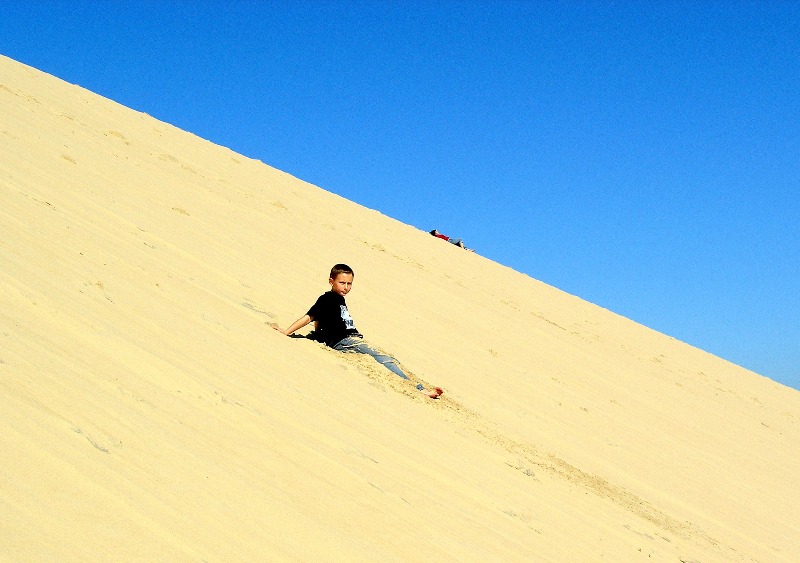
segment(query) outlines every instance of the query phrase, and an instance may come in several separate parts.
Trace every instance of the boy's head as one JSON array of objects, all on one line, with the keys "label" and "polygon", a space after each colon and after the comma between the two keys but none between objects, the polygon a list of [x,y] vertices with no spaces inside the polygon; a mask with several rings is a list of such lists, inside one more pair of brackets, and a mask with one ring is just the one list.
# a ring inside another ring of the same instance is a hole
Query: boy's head
[{"label": "boy's head", "polygon": [[335,279],[340,274],[349,274],[354,276],[354,272],[349,266],[345,264],[340,263],[333,266],[330,273],[330,278]]},{"label": "boy's head", "polygon": [[348,266],[344,264],[337,264],[331,269],[329,282],[331,286],[331,291],[340,295],[345,296],[351,290],[354,276],[353,270]]}]

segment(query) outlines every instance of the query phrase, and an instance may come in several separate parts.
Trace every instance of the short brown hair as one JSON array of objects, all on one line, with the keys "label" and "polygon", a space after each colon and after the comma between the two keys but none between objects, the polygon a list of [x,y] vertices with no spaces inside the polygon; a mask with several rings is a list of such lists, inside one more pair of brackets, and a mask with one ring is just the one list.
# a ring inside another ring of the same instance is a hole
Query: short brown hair
[{"label": "short brown hair", "polygon": [[330,273],[330,279],[336,279],[339,274],[349,274],[354,276],[354,272],[347,264],[340,263],[333,266]]}]

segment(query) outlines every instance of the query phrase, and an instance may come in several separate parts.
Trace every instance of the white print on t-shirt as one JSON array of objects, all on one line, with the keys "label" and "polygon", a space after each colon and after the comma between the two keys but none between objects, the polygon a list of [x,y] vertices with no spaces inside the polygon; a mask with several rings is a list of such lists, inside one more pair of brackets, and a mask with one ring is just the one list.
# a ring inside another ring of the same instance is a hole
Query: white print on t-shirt
[{"label": "white print on t-shirt", "polygon": [[341,317],[344,322],[347,329],[354,329],[354,321],[349,312],[346,305],[340,305],[341,313]]}]

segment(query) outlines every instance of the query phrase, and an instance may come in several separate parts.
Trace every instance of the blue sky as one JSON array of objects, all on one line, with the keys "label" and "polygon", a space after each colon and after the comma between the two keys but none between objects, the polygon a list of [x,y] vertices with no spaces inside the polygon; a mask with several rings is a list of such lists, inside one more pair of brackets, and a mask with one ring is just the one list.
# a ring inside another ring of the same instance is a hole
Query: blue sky
[{"label": "blue sky", "polygon": [[0,8],[0,53],[146,113],[426,231],[433,228],[463,239],[481,255],[800,390],[800,2],[768,2],[601,2],[377,2],[5,1]]}]

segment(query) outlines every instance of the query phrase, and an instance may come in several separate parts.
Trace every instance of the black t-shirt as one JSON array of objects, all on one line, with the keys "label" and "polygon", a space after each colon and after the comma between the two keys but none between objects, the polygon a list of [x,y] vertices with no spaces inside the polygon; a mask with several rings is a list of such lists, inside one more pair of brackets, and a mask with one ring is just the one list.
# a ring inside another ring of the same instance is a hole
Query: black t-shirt
[{"label": "black t-shirt", "polygon": [[314,321],[319,323],[314,338],[319,341],[332,346],[348,336],[361,336],[356,329],[353,320],[348,311],[344,297],[330,290],[319,297],[307,313]]}]

